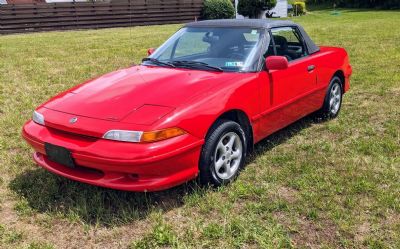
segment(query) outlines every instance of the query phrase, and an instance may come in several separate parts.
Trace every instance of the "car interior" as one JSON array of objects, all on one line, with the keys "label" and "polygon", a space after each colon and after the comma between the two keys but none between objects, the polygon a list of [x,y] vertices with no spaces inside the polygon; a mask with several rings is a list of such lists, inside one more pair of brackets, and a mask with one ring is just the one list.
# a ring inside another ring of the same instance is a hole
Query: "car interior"
[{"label": "car interior", "polygon": [[[237,30],[215,29],[214,30],[205,32],[204,31],[192,32],[190,38],[182,37],[177,40],[170,53],[167,60],[172,60],[193,61],[202,62],[229,70],[237,70],[243,66],[247,58],[258,42],[260,37],[260,32],[256,30],[243,30],[243,32],[237,32]],[[289,62],[298,59],[307,55],[304,42],[297,30],[291,27],[283,27],[281,28],[275,28],[271,30],[273,42],[271,41],[264,57],[274,55],[285,56]],[[193,46],[193,39],[199,39],[196,46]]]},{"label": "car interior", "polygon": [[[232,31],[223,29],[219,30],[215,30],[210,32],[204,32],[206,33],[199,32],[202,36],[201,40],[202,40],[201,48],[199,47],[193,49],[192,44],[185,44],[179,45],[183,40],[179,43],[169,59],[178,60],[184,60],[202,62],[212,65],[216,65],[219,67],[229,70],[236,70],[242,67],[248,56],[253,49],[257,44],[260,34],[258,31],[253,33]],[[192,54],[186,52],[190,50],[191,51],[195,50],[196,52]]]},{"label": "car interior", "polygon": [[272,37],[275,44],[276,52],[275,55],[273,44],[274,43],[270,42],[268,49],[264,56],[267,57],[273,55],[284,56],[290,61],[298,59],[307,55],[306,50],[304,44],[302,40],[298,34],[297,31],[291,28],[287,28],[283,29],[279,29],[272,32]]},{"label": "car interior", "polygon": [[[238,33],[234,32],[230,33],[225,32],[224,34],[213,34],[211,35],[207,33],[203,38],[203,41],[210,44],[208,56],[215,58],[228,58],[237,60],[244,61],[248,54],[253,49],[257,42],[258,41],[248,41],[243,33]],[[223,40],[226,42],[219,42],[219,40]]]}]

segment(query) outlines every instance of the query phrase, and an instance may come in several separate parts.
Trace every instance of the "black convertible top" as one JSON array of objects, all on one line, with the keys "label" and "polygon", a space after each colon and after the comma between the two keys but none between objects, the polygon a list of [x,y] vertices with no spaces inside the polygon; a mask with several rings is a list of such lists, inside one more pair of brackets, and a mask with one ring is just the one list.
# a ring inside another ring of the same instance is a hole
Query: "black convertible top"
[{"label": "black convertible top", "polygon": [[200,21],[188,23],[184,26],[197,27],[238,27],[259,28],[267,28],[267,29],[284,26],[291,26],[296,25],[294,22],[285,20],[258,19],[257,19],[219,19],[215,20],[210,20]]},{"label": "black convertible top", "polygon": [[184,27],[234,27],[241,28],[239,27],[248,28],[261,28],[268,29],[280,27],[290,26],[298,28],[305,42],[307,47],[310,54],[317,52],[321,49],[314,43],[305,31],[301,26],[291,21],[285,20],[258,19],[219,19],[215,20],[209,20],[187,23]]}]

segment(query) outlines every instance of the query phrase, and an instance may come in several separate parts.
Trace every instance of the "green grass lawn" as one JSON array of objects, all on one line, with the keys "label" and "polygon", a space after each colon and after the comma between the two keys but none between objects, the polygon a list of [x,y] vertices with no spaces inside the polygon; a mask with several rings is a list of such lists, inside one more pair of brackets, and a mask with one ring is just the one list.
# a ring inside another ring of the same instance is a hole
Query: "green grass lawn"
[{"label": "green grass lawn", "polygon": [[130,193],[104,189],[75,182],[56,176],[36,166],[31,159],[32,151],[19,136],[23,124],[31,115],[34,108],[52,96],[89,78],[139,62],[149,47],[156,47],[181,26],[175,25],[12,35],[0,36],[0,248],[154,248],[158,247],[199,248],[275,248],[280,247],[345,248],[400,248],[400,25],[400,12],[343,10],[340,15],[331,15],[330,11],[317,10],[293,20],[303,25],[317,44],[345,47],[349,53],[354,71],[351,90],[345,97],[340,118],[319,124],[307,117],[261,142],[237,181],[230,185],[216,190],[198,188],[194,182],[160,193]]}]

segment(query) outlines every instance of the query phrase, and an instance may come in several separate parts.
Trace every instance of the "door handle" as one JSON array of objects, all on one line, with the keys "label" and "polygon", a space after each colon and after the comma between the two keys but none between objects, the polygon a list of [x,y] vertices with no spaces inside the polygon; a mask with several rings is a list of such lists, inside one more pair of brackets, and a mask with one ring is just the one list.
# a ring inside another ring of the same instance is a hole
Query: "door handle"
[{"label": "door handle", "polygon": [[310,67],[309,65],[307,69],[308,71],[309,72],[310,72],[314,70],[315,69],[315,65],[310,65]]}]

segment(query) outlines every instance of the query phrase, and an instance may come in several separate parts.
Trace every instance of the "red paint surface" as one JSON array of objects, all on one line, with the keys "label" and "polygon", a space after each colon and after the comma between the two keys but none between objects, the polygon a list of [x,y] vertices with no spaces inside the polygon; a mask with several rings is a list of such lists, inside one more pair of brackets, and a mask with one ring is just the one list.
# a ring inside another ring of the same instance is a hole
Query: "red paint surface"
[{"label": "red paint surface", "polygon": [[[107,74],[71,89],[51,99],[36,110],[45,116],[45,127],[29,121],[23,126],[23,137],[35,149],[34,160],[45,169],[71,179],[95,185],[130,191],[155,191],[173,187],[196,177],[201,149],[205,137],[212,124],[226,111],[239,110],[246,114],[253,129],[254,144],[272,133],[321,108],[330,80],[337,71],[342,71],[345,77],[344,91],[349,90],[349,79],[352,72],[346,52],[341,48],[322,47],[321,51],[302,59],[290,62],[287,69],[249,73],[219,72],[148,66],[136,66]],[[146,131],[157,130],[170,127],[178,127],[185,130],[187,134],[154,143],[130,143],[113,141],[102,139],[103,134],[112,129]],[[74,169],[49,161],[45,155],[44,142],[62,146],[70,150],[78,167]],[[78,117],[78,121],[72,125],[68,122],[73,117]],[[311,64],[316,68],[311,71],[306,70]]]}]

